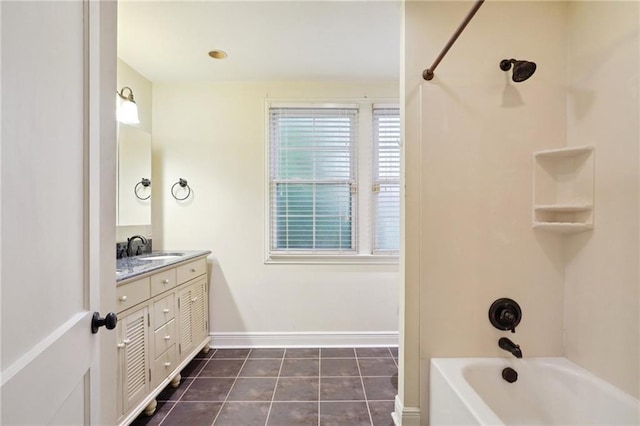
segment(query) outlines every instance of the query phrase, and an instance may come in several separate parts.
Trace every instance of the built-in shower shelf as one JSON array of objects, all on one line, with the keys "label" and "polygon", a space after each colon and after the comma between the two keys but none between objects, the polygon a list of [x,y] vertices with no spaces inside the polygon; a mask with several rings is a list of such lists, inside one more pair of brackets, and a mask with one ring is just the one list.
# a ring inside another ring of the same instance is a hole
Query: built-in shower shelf
[{"label": "built-in shower shelf", "polygon": [[575,157],[593,152],[593,147],[589,146],[584,146],[582,147],[572,147],[555,149],[539,151],[534,154],[536,157],[541,159],[548,158],[556,160],[559,159],[566,159]]},{"label": "built-in shower shelf", "polygon": [[590,211],[594,208],[591,204],[566,204],[562,205],[558,204],[556,205],[537,205],[533,207],[536,212],[565,213],[576,213]]},{"label": "built-in shower shelf", "polygon": [[565,234],[576,233],[586,231],[593,229],[593,225],[589,225],[580,223],[562,222],[533,222],[533,228],[535,229],[551,231]]},{"label": "built-in shower shelf", "polygon": [[589,146],[582,146],[541,151],[534,153],[534,167],[533,192],[534,196],[533,211],[533,228],[563,233],[572,233],[585,231],[593,229],[594,191],[594,148]]}]

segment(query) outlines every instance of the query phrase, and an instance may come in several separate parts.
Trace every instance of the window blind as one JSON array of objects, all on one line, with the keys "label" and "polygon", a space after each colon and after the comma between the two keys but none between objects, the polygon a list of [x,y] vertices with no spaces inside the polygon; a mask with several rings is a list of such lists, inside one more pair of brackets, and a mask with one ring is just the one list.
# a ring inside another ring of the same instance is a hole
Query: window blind
[{"label": "window blind", "polygon": [[374,212],[373,253],[395,254],[399,252],[400,238],[400,117],[398,108],[374,107],[373,112],[374,164],[373,190],[374,194]]},{"label": "window blind", "polygon": [[356,197],[356,151],[358,108],[330,107],[270,107],[269,112],[270,163],[270,249],[272,253],[340,253],[357,249]]}]

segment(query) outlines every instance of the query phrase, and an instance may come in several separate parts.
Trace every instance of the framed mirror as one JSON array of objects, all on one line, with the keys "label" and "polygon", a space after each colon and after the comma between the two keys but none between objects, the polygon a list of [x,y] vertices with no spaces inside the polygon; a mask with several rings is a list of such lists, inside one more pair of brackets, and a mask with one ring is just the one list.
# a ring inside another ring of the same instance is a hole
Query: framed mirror
[{"label": "framed mirror", "polygon": [[117,186],[117,209],[116,226],[151,225],[151,135],[138,127],[122,124],[118,124]]}]

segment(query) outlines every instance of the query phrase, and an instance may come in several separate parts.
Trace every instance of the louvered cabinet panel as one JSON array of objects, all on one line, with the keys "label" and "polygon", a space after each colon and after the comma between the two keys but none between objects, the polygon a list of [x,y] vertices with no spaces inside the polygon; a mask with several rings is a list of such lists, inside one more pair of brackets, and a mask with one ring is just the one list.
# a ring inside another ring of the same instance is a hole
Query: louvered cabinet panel
[{"label": "louvered cabinet panel", "polygon": [[193,337],[192,302],[191,303],[193,290],[192,286],[189,286],[179,291],[178,304],[179,334],[179,351],[180,359],[183,359],[183,356],[190,352],[195,343]]},{"label": "louvered cabinet panel", "polygon": [[192,285],[192,330],[194,342],[199,343],[208,333],[208,321],[206,283],[206,279],[201,279]]},{"label": "louvered cabinet panel", "polygon": [[118,345],[124,353],[121,372],[122,382],[123,410],[125,412],[146,396],[149,391],[149,369],[150,365],[149,354],[149,311],[147,306],[144,307],[129,314],[120,320],[122,324],[122,340]]},{"label": "louvered cabinet panel", "polygon": [[207,281],[205,276],[194,281],[179,292],[178,314],[179,322],[179,350],[180,358],[182,359],[193,349],[195,344],[200,344],[204,338],[208,335],[208,306]]}]

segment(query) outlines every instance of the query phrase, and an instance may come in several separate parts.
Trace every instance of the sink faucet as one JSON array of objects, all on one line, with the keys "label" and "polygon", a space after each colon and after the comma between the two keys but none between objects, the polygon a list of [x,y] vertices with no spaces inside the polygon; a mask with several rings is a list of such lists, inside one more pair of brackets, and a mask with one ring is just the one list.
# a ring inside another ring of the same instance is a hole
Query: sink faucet
[{"label": "sink faucet", "polygon": [[515,356],[517,358],[522,358],[523,355],[521,350],[519,346],[511,341],[510,339],[503,337],[499,339],[498,343],[499,347],[509,352]]},{"label": "sink faucet", "polygon": [[145,246],[148,242],[146,238],[140,235],[135,235],[127,239],[127,247],[126,252],[128,257],[132,256],[132,244],[133,240],[138,239],[142,240],[141,241]]}]

